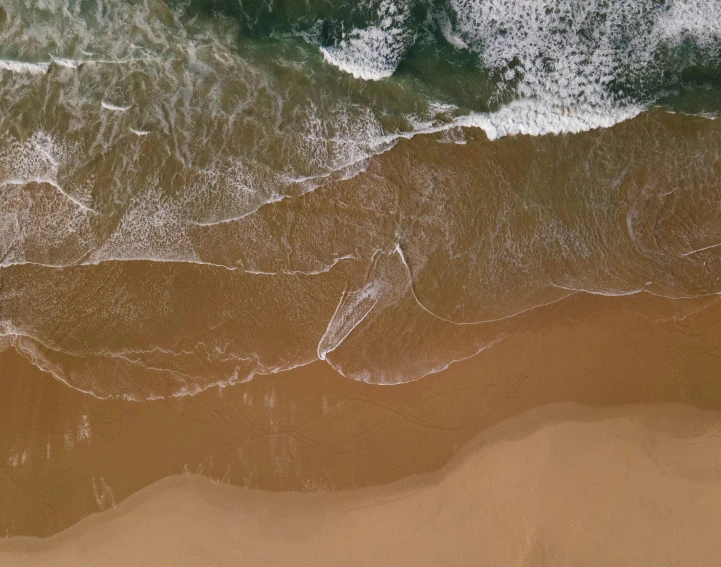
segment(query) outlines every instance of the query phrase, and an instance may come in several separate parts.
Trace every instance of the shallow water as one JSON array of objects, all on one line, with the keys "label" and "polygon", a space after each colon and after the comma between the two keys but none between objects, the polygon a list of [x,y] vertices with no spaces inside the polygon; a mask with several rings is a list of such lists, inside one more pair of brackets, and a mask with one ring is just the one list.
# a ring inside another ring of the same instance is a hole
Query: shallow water
[{"label": "shallow water", "polygon": [[[243,487],[279,491],[331,491],[373,486],[440,469],[474,436],[536,407],[569,402],[591,406],[684,403],[718,412],[720,405],[721,324],[721,0],[364,0],[356,3],[331,0],[8,0],[0,3],[0,498],[0,535],[49,536],[98,511],[114,508],[135,492],[170,474],[199,474]],[[502,470],[529,474],[528,462],[516,456]],[[616,501],[626,477],[604,488],[606,501]]]},{"label": "shallow water", "polygon": [[721,292],[720,152],[721,1],[515,2],[471,0],[340,3],[104,2],[47,1],[6,3],[0,12],[0,348],[11,348],[70,386],[99,397],[122,396],[138,400],[195,393],[212,385],[233,383],[323,359],[347,377],[385,385],[413,381],[475,354],[515,332],[517,315],[578,293],[625,295],[647,293],[677,299]]},{"label": "shallow water", "polygon": [[[48,241],[48,215],[30,213],[17,232],[23,243],[8,246],[0,293],[6,339],[37,365],[78,388],[102,397],[124,395],[137,399],[192,393],[214,384],[243,381],[258,373],[275,372],[322,358],[350,378],[385,384],[414,380],[486,348],[512,332],[517,314],[582,293],[610,295],[650,294],[679,299],[721,292],[721,192],[720,121],[655,111],[613,127],[570,136],[517,137],[489,142],[480,130],[460,130],[464,145],[424,135],[404,142],[370,161],[366,170],[349,179],[328,183],[303,195],[270,203],[243,217],[214,223],[176,219],[172,235],[183,247],[164,246],[167,226],[146,227],[143,210],[124,214],[116,228],[88,222],[84,241],[65,225],[65,237]],[[5,207],[28,197],[39,212],[50,203],[71,207],[50,184],[31,183],[5,188]],[[66,256],[73,249],[79,260]]]}]

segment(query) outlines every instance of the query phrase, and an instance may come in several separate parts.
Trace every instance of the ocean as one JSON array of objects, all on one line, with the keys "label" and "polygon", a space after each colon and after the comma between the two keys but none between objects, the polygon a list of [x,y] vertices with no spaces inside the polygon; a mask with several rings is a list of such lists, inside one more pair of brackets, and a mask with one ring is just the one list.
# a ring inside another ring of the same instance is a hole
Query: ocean
[{"label": "ocean", "polygon": [[717,295],[721,284],[721,0],[480,0],[339,2],[327,0],[141,1],[6,0],[0,7],[0,349],[13,348],[34,365],[72,387],[97,397],[142,400],[188,395],[323,360],[349,379],[388,385],[417,380],[476,354],[520,330],[520,315],[579,294],[618,296],[649,294],[674,299]]}]

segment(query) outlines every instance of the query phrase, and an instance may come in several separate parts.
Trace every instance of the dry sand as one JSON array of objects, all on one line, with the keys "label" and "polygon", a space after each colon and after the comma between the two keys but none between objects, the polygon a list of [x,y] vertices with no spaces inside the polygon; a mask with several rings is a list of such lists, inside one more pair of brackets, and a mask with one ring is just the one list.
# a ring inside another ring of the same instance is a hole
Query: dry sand
[{"label": "dry sand", "polygon": [[721,555],[721,433],[721,415],[680,405],[643,406],[598,410],[563,405],[531,410],[482,434],[442,474],[419,476],[379,488],[326,494],[269,493],[212,483],[205,478],[176,476],[159,482],[126,500],[118,508],[88,518],[65,532],[48,539],[16,538],[0,543],[0,564],[21,566],[130,565],[490,565],[715,565]]}]

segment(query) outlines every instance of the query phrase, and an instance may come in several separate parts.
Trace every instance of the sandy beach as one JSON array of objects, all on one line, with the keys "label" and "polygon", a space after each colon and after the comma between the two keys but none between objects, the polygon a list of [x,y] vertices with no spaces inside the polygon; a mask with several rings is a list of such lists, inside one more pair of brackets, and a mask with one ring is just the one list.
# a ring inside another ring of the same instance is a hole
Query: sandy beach
[{"label": "sandy beach", "polygon": [[0,566],[368,565],[528,567],[709,567],[721,564],[721,142],[721,0],[3,0],[0,4]]},{"label": "sandy beach", "polygon": [[[99,400],[73,390],[37,370],[10,349],[2,353],[2,431],[27,432],[24,445],[4,434],[2,531],[8,535],[49,537],[41,540],[13,537],[1,543],[3,565],[59,564],[236,564],[283,563],[294,556],[300,564],[339,564],[349,547],[319,546],[321,541],[343,541],[352,547],[354,564],[468,564],[472,558],[488,557],[487,565],[554,565],[565,564],[652,563],[667,555],[672,565],[688,564],[688,557],[711,558],[716,549],[713,526],[719,525],[718,442],[721,390],[714,378],[721,356],[719,305],[715,298],[673,301],[646,296],[623,298],[579,296],[528,316],[524,329],[476,356],[414,383],[384,387],[347,380],[323,363],[184,398],[142,402]],[[129,545],[141,532],[148,545]],[[692,524],[709,531],[691,537]]]},{"label": "sandy beach", "polygon": [[383,487],[325,494],[278,493],[250,491],[196,477],[174,476],[160,481],[134,495],[115,508],[89,517],[67,531],[47,539],[17,538],[0,543],[0,561],[4,565],[31,566],[112,565],[480,565],[564,566],[579,565],[713,565],[721,549],[717,534],[721,528],[719,471],[721,467],[721,415],[678,404],[591,410],[569,403],[528,411],[480,434],[438,474],[418,475]]}]

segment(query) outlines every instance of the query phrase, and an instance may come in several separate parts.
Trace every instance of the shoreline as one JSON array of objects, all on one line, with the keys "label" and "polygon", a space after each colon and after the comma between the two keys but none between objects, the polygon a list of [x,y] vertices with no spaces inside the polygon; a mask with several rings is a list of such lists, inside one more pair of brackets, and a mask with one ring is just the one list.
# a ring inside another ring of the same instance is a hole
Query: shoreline
[{"label": "shoreline", "polygon": [[[299,565],[333,565],[352,555],[356,564],[432,565],[444,558],[460,564],[481,556],[488,565],[569,565],[583,559],[587,565],[602,565],[612,561],[697,561],[710,560],[721,548],[714,534],[721,525],[721,486],[715,473],[721,466],[721,414],[678,404],[640,405],[595,409],[569,404],[556,404],[527,411],[479,434],[439,472],[415,476],[383,486],[324,494],[277,493],[248,490],[198,477],[174,476],[163,479],[137,492],[115,508],[91,516],[53,537],[0,539],[0,557],[6,565],[138,564],[187,565],[203,563],[258,565],[292,560]],[[585,524],[595,530],[577,532]],[[693,546],[684,538],[693,534]]]},{"label": "shoreline", "polygon": [[200,474],[239,486],[270,491],[331,492],[375,486],[442,469],[476,436],[508,419],[538,407],[566,402],[601,408],[640,403],[655,404],[683,403],[710,410],[721,410],[721,387],[712,378],[721,360],[721,303],[714,298],[678,302],[650,297],[578,297],[543,308],[518,324],[508,338],[475,356],[416,382],[382,388],[344,378],[323,362],[188,397],[138,403],[119,400],[99,400],[78,393],[37,370],[10,349],[0,353],[0,429],[1,489],[6,505],[0,513],[0,534],[46,536],[57,533],[95,512],[111,507],[166,476],[185,473]]}]

